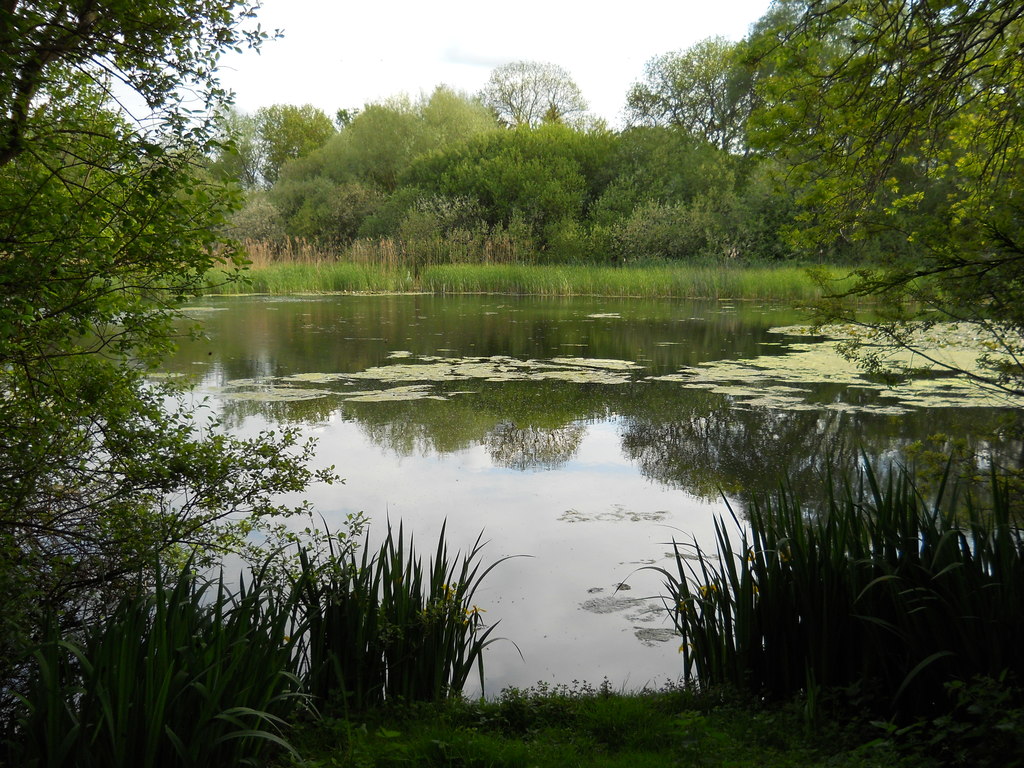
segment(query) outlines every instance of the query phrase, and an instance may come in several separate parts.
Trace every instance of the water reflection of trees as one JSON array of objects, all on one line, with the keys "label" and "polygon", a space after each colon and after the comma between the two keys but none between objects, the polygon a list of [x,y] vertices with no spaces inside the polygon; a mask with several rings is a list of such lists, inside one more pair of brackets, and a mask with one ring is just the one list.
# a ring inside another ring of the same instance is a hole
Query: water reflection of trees
[{"label": "water reflection of trees", "polygon": [[474,408],[470,399],[444,401],[421,399],[395,402],[344,403],[343,410],[345,417],[357,423],[366,438],[374,444],[401,456],[443,454],[464,450],[480,443],[496,421],[496,416],[485,409]]},{"label": "water reflection of trees", "polygon": [[[555,469],[573,460],[586,434],[587,423],[619,418],[622,452],[651,480],[711,500],[725,493],[742,504],[751,497],[775,491],[782,483],[806,499],[821,494],[829,477],[844,478],[869,455],[882,466],[893,461],[912,461],[937,472],[935,456],[951,448],[950,434],[958,438],[962,454],[988,456],[1002,466],[1017,466],[1022,451],[1020,440],[985,440],[1003,424],[997,412],[975,409],[924,409],[898,415],[836,409],[784,410],[745,406],[721,394],[660,382],[639,382],[627,385],[585,385],[549,381],[541,382],[479,382],[473,392],[464,392],[465,382],[433,389],[447,400],[427,399],[378,402],[351,402],[334,395],[308,400],[273,402],[243,399],[223,401],[224,424],[238,430],[251,418],[280,423],[324,423],[341,418],[357,423],[368,441],[400,456],[444,454],[482,445],[496,465],[518,470]],[[821,402],[835,402],[837,392],[819,392]],[[948,436],[932,439],[924,453],[917,443],[935,435]],[[931,468],[919,459],[927,453]]]},{"label": "water reflection of trees", "polygon": [[570,461],[575,455],[586,432],[586,426],[578,423],[572,423],[559,428],[519,427],[510,422],[500,422],[484,437],[484,444],[495,465],[523,471],[533,469],[557,469]]},{"label": "water reflection of trees", "polygon": [[303,400],[289,400],[277,401],[262,399],[255,397],[228,397],[220,401],[220,422],[228,429],[234,431],[242,431],[250,420],[267,421],[277,424],[292,425],[326,424],[339,416],[341,409],[341,399],[328,394],[327,396]]},{"label": "water reflection of trees", "polygon": [[922,409],[899,415],[831,409],[799,410],[776,410],[733,403],[726,396],[700,391],[681,398],[677,390],[652,387],[649,400],[626,414],[622,434],[623,450],[646,477],[708,499],[724,493],[743,504],[753,497],[773,492],[784,485],[803,499],[811,500],[825,492],[829,482],[845,482],[868,456],[882,473],[896,462],[917,471],[926,486],[934,466],[915,466],[915,452],[907,450],[929,435],[957,435],[963,439],[962,453],[981,463],[991,459],[1005,467],[1015,467],[1020,448],[1013,440],[995,444],[984,439],[998,428],[1002,418],[995,412],[976,409]]},{"label": "water reflection of trees", "polygon": [[[608,402],[618,387],[567,384],[563,382],[481,382],[475,392],[464,392],[465,383],[449,386],[448,400],[423,399],[397,402],[345,402],[343,409],[346,417],[358,422],[363,433],[375,444],[400,455],[447,453],[482,444],[497,465],[520,470],[554,468],[565,464],[574,456],[587,429],[580,421],[606,417],[608,413]],[[446,388],[438,386],[438,393],[445,394]]]},{"label": "water reflection of trees", "polygon": [[[1020,440],[982,441],[997,430],[1001,416],[992,411],[957,409],[919,410],[896,416],[830,409],[838,403],[868,409],[880,399],[878,393],[836,385],[818,387],[810,398],[821,407],[815,410],[777,410],[744,406],[724,396],[667,382],[643,382],[615,386],[547,381],[474,381],[431,385],[431,392],[450,399],[377,402],[348,402],[339,391],[307,400],[226,399],[219,402],[225,425],[238,431],[251,421],[320,425],[339,418],[356,422],[369,441],[399,455],[446,453],[483,445],[497,465],[520,470],[561,467],[575,456],[586,432],[584,423],[616,417],[620,420],[622,449],[644,475],[659,483],[711,498],[724,491],[736,499],[774,490],[784,480],[803,495],[816,492],[830,469],[839,477],[866,456],[899,460],[914,442],[940,433],[932,459],[951,444],[950,436],[967,440],[966,454],[976,447],[1004,466],[1018,466],[1022,450]],[[712,307],[680,304],[566,300],[541,302],[504,297],[335,297],[305,301],[231,303],[229,311],[208,313],[211,341],[197,348],[185,346],[170,367],[181,372],[202,371],[204,386],[219,386],[228,380],[311,372],[338,373],[387,364],[389,352],[403,348],[414,355],[508,355],[526,360],[566,354],[643,361],[648,375],[722,357],[742,357],[769,352],[766,319],[756,321]],[[622,317],[590,317],[611,312]]]},{"label": "water reflection of trees", "polygon": [[622,433],[623,450],[645,476],[665,485],[678,487],[700,497],[711,499],[723,493],[740,497],[777,488],[784,480],[796,490],[819,485],[829,464],[839,469],[853,465],[857,459],[858,423],[851,414],[834,411],[779,411],[762,408],[733,408],[726,397],[711,393],[690,391],[687,397],[658,397],[658,407],[630,414],[626,419]]},{"label": "water reflection of trees", "polygon": [[727,311],[714,302],[479,296],[446,297],[422,295],[393,296],[338,296],[307,298],[234,298],[210,300],[207,304],[224,311],[198,311],[209,341],[183,341],[180,351],[167,362],[171,370],[193,373],[195,363],[216,362],[219,382],[262,376],[282,376],[300,372],[355,372],[386,363],[390,352],[403,349],[417,355],[453,354],[482,356],[505,355],[523,359],[541,359],[564,354],[641,361],[655,374],[666,373],[707,360],[771,353],[776,347],[764,347],[765,342],[778,342],[779,337],[768,333],[768,326],[799,322],[796,312],[776,312],[767,320],[760,307],[744,304]]}]

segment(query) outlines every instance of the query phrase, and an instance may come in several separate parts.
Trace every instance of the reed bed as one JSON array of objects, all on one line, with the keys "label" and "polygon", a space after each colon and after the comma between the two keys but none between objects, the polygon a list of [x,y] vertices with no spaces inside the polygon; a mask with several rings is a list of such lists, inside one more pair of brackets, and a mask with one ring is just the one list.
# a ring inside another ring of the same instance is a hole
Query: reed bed
[{"label": "reed bed", "polygon": [[0,765],[137,767],[174,766],[229,766],[258,763],[268,747],[292,752],[284,727],[301,712],[361,709],[381,703],[436,701],[460,692],[475,667],[483,680],[482,650],[494,640],[472,598],[482,579],[498,564],[482,567],[480,539],[464,557],[449,555],[443,527],[433,557],[426,566],[401,528],[395,533],[389,528],[383,544],[373,553],[365,547],[360,556],[345,538],[335,538],[327,555],[300,546],[297,571],[279,553],[235,590],[201,579],[186,566],[173,582],[125,599],[105,619],[74,637],[53,635],[36,647],[23,666],[26,681],[18,686],[9,722],[0,721]]},{"label": "reed bed", "polygon": [[402,240],[390,238],[357,240],[348,246],[340,256],[341,260],[357,263],[378,265],[394,269],[403,269],[416,272],[428,267],[444,264],[528,264],[536,261],[537,253],[530,238],[515,238],[506,233],[495,235],[483,235],[465,231],[452,233],[449,237],[433,236]]},{"label": "reed bed", "polygon": [[215,272],[207,276],[207,285],[204,291],[207,295],[227,295],[260,294],[283,295],[309,293],[411,292],[417,289],[412,273],[395,270],[388,270],[369,265],[340,262],[313,262],[309,263],[286,263],[248,268],[241,279],[229,279],[223,273]]},{"label": "reed bed", "polygon": [[514,295],[729,299],[800,302],[813,301],[821,296],[820,287],[800,267],[722,268],[682,266],[624,267],[529,265],[438,265],[425,267],[418,272],[343,262],[280,264],[248,268],[241,280],[229,280],[222,272],[208,275],[206,293],[211,295],[385,292],[425,292],[441,294],[488,293]]},{"label": "reed bed", "polygon": [[704,686],[725,683],[784,698],[803,692],[811,702],[822,688],[856,690],[870,705],[894,715],[919,716],[949,708],[944,686],[954,680],[968,681],[977,676],[1000,679],[1024,674],[1024,535],[1011,516],[1010,505],[995,479],[992,509],[981,511],[944,482],[932,502],[921,497],[907,473],[894,473],[883,483],[868,469],[859,487],[836,491],[824,509],[808,510],[784,490],[752,506],[748,526],[722,519],[716,522],[717,544],[714,552],[677,544],[675,570],[661,569],[670,598],[672,616],[681,636],[686,676]]},{"label": "reed bed", "polygon": [[485,627],[481,610],[473,604],[474,593],[485,576],[502,560],[482,570],[479,558],[482,546],[480,538],[462,559],[449,557],[442,526],[434,556],[425,568],[415,552],[411,536],[407,544],[401,526],[396,537],[389,524],[386,537],[374,556],[365,545],[360,556],[352,549],[321,564],[302,552],[296,593],[301,612],[308,627],[304,656],[311,694],[337,708],[361,710],[388,702],[436,701],[461,691],[475,666],[483,686],[483,650],[494,640],[490,636],[497,624]]},{"label": "reed bed", "polygon": [[[688,264],[605,266],[594,264],[538,264],[539,254],[507,236],[483,240],[435,239],[410,242],[388,239],[356,241],[338,252],[298,239],[274,245],[259,241],[244,241],[250,264],[240,280],[219,269],[207,274],[206,294],[279,294],[369,292],[488,293],[516,295],[718,299],[807,302],[821,298],[821,287],[804,266],[753,266]],[[847,269],[816,267],[817,274],[829,273],[839,286],[849,282]]]},{"label": "reed bed", "polygon": [[288,748],[279,731],[303,695],[292,662],[295,641],[290,632],[291,612],[288,605],[275,597],[261,575],[232,593],[221,581],[214,585],[197,578],[186,567],[172,584],[158,583],[151,594],[123,599],[106,621],[88,629],[82,639],[52,637],[33,653],[34,675],[20,699],[23,707],[0,752],[0,763],[15,766],[235,766],[255,759],[270,745]]},{"label": "reed bed", "polygon": [[574,265],[442,265],[424,269],[419,283],[422,290],[435,293],[494,293],[557,296],[606,296],[610,297],[736,299],[804,301],[821,297],[820,289],[801,267],[717,267],[680,265],[640,267],[609,267]]}]

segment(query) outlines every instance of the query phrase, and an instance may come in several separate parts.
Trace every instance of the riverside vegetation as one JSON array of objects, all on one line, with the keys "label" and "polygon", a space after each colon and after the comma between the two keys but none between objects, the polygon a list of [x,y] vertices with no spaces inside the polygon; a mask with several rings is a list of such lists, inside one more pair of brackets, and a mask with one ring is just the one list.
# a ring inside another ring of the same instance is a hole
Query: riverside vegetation
[{"label": "riverside vegetation", "polygon": [[[561,68],[522,62],[497,69],[479,97],[441,88],[418,100],[401,97],[329,117],[312,108],[276,105],[249,116],[233,111],[216,75],[221,53],[267,41],[244,0],[106,3],[24,0],[0,10],[0,507],[0,760],[9,765],[229,765],[275,761],[314,765],[753,764],[1020,765],[1024,754],[1021,664],[1024,562],[1013,467],[996,467],[986,496],[958,493],[954,477],[928,498],[900,473],[836,478],[827,504],[814,508],[783,491],[754,508],[747,534],[720,523],[718,553],[678,551],[676,571],[665,570],[667,608],[677,620],[687,681],[641,697],[586,686],[506,692],[491,702],[462,702],[456,695],[495,635],[471,600],[487,570],[478,548],[450,558],[442,536],[426,566],[399,528],[378,549],[333,535],[324,550],[314,537],[274,550],[283,518],[311,511],[278,500],[334,473],[308,469],[313,449],[290,430],[241,440],[184,408],[167,410],[175,386],[156,386],[143,375],[170,350],[185,299],[239,280],[246,238],[275,261],[301,262],[307,245],[332,257],[266,271],[267,289],[483,290],[715,296],[755,293],[780,274],[785,298],[807,297],[786,271],[757,274],[755,288],[725,265],[856,264],[848,285],[828,284],[818,319],[857,323],[863,334],[846,351],[874,372],[885,374],[888,348],[916,349],[915,332],[949,319],[971,329],[986,350],[971,378],[1019,404],[1024,392],[1024,218],[1021,214],[1024,9],[1019,2],[777,0],[741,43],[713,40],[654,59],[626,97],[629,125],[618,131],[586,116],[579,91]],[[196,574],[254,540],[268,543],[237,588]],[[110,97],[114,81],[152,112],[139,122]],[[508,99],[518,83],[543,88],[540,113]],[[878,314],[864,319],[848,298],[878,299]]]},{"label": "riverside vegetation", "polygon": [[821,297],[825,281],[834,287],[848,283],[851,270],[835,266],[813,269],[797,265],[725,266],[711,264],[651,263],[626,267],[565,264],[561,265],[485,263],[481,264],[451,263],[417,266],[413,261],[370,259],[363,261],[340,259],[325,250],[306,245],[284,254],[270,255],[262,243],[246,242],[250,265],[244,282],[226,280],[222,270],[212,270],[206,277],[206,295],[360,292],[496,293],[547,296],[582,296],[694,298],[736,298],[767,301],[810,302]]},{"label": "riverside vegetation", "polygon": [[189,562],[173,581],[126,598],[78,640],[51,632],[22,667],[26,680],[8,727],[3,757],[9,765],[238,765],[277,753],[285,765],[565,765],[565,761],[602,765],[714,764],[757,765],[1009,765],[1024,752],[1024,711],[1017,698],[1023,621],[1018,607],[1024,577],[1024,539],[997,480],[991,510],[984,513],[944,488],[928,503],[903,473],[883,481],[867,472],[860,487],[841,486],[821,508],[809,509],[784,491],[763,500],[751,515],[749,535],[720,521],[717,553],[677,547],[675,572],[664,571],[667,600],[681,634],[684,678],[678,688],[632,693],[580,685],[504,691],[493,701],[467,702],[456,695],[475,668],[483,676],[481,651],[495,639],[473,600],[480,582],[499,562],[483,568],[480,542],[462,557],[448,555],[442,529],[433,558],[426,565],[401,530],[389,532],[374,553],[349,535],[327,536],[319,549],[301,545],[293,559],[272,556],[235,590],[199,577]]}]

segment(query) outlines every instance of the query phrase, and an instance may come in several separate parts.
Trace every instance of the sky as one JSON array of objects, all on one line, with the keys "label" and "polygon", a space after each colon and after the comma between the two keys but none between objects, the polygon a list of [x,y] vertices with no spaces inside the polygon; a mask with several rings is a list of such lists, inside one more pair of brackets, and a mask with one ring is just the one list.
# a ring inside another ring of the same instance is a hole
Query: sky
[{"label": "sky", "polygon": [[222,60],[221,81],[236,93],[236,105],[246,113],[271,104],[314,104],[332,117],[338,108],[356,108],[403,93],[416,97],[442,84],[473,95],[481,89],[493,68],[513,61],[526,60],[555,63],[566,69],[580,87],[594,114],[607,120],[612,127],[620,126],[627,88],[643,77],[644,64],[657,55],[686,48],[707,37],[721,36],[738,41],[768,8],[770,0],[635,0],[599,5],[577,0],[520,0],[500,3],[475,0],[372,0],[358,4],[333,0],[265,0],[257,18],[264,30],[283,30],[283,38],[267,42],[260,53],[231,54]]}]

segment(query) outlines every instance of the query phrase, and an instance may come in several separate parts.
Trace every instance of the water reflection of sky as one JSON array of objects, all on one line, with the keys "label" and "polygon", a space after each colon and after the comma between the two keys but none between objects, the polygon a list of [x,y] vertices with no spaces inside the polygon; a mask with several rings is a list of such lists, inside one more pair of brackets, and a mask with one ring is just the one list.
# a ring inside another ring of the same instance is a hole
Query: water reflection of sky
[{"label": "water reflection of sky", "polygon": [[[331,526],[341,528],[346,514],[362,511],[371,519],[371,531],[382,531],[388,518],[414,535],[425,555],[431,552],[442,524],[446,521],[450,549],[467,550],[482,531],[486,546],[483,560],[488,563],[507,556],[529,555],[504,562],[488,576],[476,598],[488,621],[502,622],[495,634],[515,641],[494,643],[485,655],[486,690],[496,693],[503,686],[581,680],[597,683],[607,676],[613,686],[634,688],[679,677],[678,639],[663,631],[671,628],[658,600],[643,600],[660,595],[660,576],[640,569],[648,565],[670,566],[671,539],[693,536],[710,542],[712,516],[724,508],[644,478],[623,454],[616,420],[587,425],[575,456],[556,471],[522,471],[496,466],[482,445],[444,455],[400,455],[368,443],[358,424],[339,419],[308,431],[318,439],[318,463],[333,464],[346,483],[314,486],[304,495]],[[273,426],[256,417],[247,421],[243,433]]]}]

